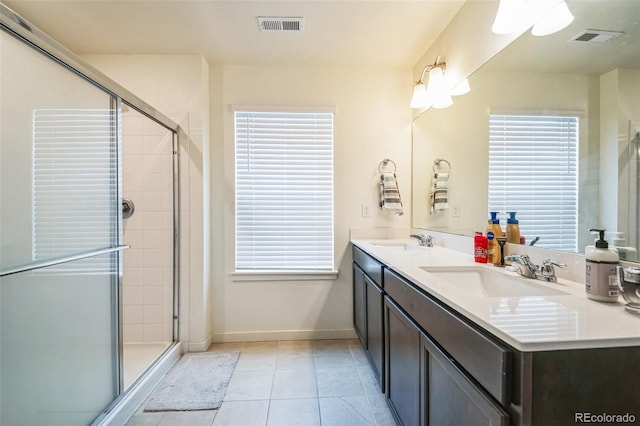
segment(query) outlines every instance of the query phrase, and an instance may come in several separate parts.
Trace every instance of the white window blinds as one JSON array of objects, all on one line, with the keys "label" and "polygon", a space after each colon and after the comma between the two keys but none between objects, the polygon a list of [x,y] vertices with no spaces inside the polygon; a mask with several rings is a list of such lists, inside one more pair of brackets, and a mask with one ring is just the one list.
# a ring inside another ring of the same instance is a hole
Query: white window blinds
[{"label": "white window blinds", "polygon": [[[500,115],[490,115],[489,148],[489,211],[517,212],[521,233],[527,238],[527,243],[539,236],[536,246],[560,250],[577,251],[577,200],[578,178],[577,165],[579,136],[578,131],[578,117],[572,116]],[[505,227],[507,222],[504,215],[501,224]]]},{"label": "white window blinds", "polygon": [[[108,109],[57,109],[53,110],[35,110],[33,114],[32,237],[32,257],[34,261],[50,259],[112,246],[116,239],[117,160],[112,111]],[[69,272],[78,269],[86,273],[88,269],[94,268],[98,272],[106,270],[110,259],[104,256],[97,256],[81,263],[68,263],[57,268],[58,272]]]},{"label": "white window blinds", "polygon": [[283,112],[246,112],[236,111],[235,116],[236,199],[236,271],[330,271],[334,269],[333,247],[333,113]]}]

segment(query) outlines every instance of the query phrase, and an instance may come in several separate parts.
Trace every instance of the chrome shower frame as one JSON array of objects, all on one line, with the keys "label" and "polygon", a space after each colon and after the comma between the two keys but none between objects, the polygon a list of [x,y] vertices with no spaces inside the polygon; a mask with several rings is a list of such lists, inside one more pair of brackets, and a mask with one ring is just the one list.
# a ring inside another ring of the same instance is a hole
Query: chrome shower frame
[{"label": "chrome shower frame", "polygon": [[[174,350],[179,341],[179,283],[180,223],[179,188],[180,182],[179,157],[180,143],[178,134],[181,130],[178,124],[93,67],[88,64],[67,48],[31,24],[0,2],[0,28],[102,90],[112,96],[114,116],[112,120],[112,131],[118,146],[113,154],[117,156],[118,170],[121,170],[121,149],[122,145],[121,124],[122,105],[125,104],[172,132],[173,144],[173,273],[173,343],[164,351],[163,355]],[[123,272],[122,261],[123,255],[122,251],[128,247],[122,243],[123,216],[120,206],[122,198],[122,186],[118,175],[117,180],[117,208],[117,241],[112,241],[112,247],[29,265],[28,269],[35,269],[112,252],[117,264],[117,281],[114,285],[115,290],[112,295],[116,306],[112,323],[114,333],[115,345],[118,349],[115,359],[114,373],[117,378],[114,391],[116,397],[100,416],[94,420],[94,424],[101,424],[125,398],[127,393],[124,389],[123,369],[122,302]],[[2,276],[21,272],[28,268],[15,268],[0,272]],[[161,355],[148,370],[161,361]],[[142,376],[131,387],[146,377]]]}]

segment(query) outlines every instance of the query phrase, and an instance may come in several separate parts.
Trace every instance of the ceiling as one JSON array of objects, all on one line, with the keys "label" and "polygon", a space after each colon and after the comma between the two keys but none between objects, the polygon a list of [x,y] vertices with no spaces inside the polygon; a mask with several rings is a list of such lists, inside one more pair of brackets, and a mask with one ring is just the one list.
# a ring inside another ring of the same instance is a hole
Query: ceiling
[{"label": "ceiling", "polygon": [[[571,25],[559,32],[543,37],[536,37],[527,32],[507,47],[487,64],[485,68],[508,70],[520,70],[600,75],[617,68],[640,69],[640,0],[567,0],[568,5],[575,18]],[[623,32],[622,35],[605,43],[570,42],[574,37],[586,30],[605,30]]]},{"label": "ceiling", "polygon": [[[211,64],[238,65],[413,67],[436,39],[463,4],[465,0],[318,0],[314,1],[292,0],[285,1],[203,0],[3,0],[4,4],[77,54],[200,54]],[[257,22],[257,16],[304,17],[304,30],[299,33],[261,32]]]}]

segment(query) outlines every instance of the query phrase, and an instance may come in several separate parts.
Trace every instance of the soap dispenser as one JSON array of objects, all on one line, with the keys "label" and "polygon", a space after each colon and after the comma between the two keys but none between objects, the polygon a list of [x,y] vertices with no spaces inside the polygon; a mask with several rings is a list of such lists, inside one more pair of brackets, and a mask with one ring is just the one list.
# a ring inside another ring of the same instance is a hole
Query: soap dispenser
[{"label": "soap dispenser", "polygon": [[488,263],[496,264],[500,263],[500,248],[498,243],[497,238],[502,237],[502,230],[499,223],[498,212],[490,212],[491,217],[488,221],[487,227],[488,251]]},{"label": "soap dispenser", "polygon": [[599,236],[594,246],[587,246],[585,252],[586,257],[585,268],[585,288],[587,297],[594,300],[604,302],[616,302],[618,299],[619,291],[616,268],[619,262],[618,254],[616,250],[609,247],[608,243],[604,238],[604,229],[590,229],[590,232]]},{"label": "soap dispenser", "polygon": [[507,220],[506,234],[507,238],[507,242],[514,244],[520,244],[520,233],[519,222],[516,218],[516,212],[509,212],[509,216],[510,216]]},{"label": "soap dispenser", "polygon": [[619,260],[624,261],[631,261],[636,262],[638,259],[638,253],[636,248],[626,245],[623,232],[610,232],[611,247],[615,248],[618,252]]}]

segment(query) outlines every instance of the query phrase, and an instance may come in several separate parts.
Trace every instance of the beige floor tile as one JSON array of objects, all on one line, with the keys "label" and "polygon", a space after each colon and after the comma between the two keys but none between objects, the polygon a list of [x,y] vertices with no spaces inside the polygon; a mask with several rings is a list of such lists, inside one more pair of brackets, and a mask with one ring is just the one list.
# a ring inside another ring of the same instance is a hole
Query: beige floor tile
[{"label": "beige floor tile", "polygon": [[234,371],[223,401],[256,400],[262,400],[270,398],[274,374],[274,370],[268,371]]},{"label": "beige floor tile", "polygon": [[390,409],[386,401],[386,396],[379,392],[376,394],[367,395],[367,399],[376,425],[381,426],[395,426],[396,424]]},{"label": "beige floor tile", "polygon": [[279,354],[276,360],[275,369],[278,370],[307,370],[314,371],[316,367],[315,366],[315,360],[313,354],[304,353],[302,354],[289,354],[281,355]]},{"label": "beige floor tile", "polygon": [[375,425],[366,397],[362,396],[353,396],[351,397],[343,397],[321,398],[319,400],[321,419],[322,426],[368,426]]},{"label": "beige floor tile", "polygon": [[320,354],[316,353],[314,358],[316,369],[325,369],[348,368],[354,368],[354,364],[353,359],[348,349],[346,353],[332,352],[331,353],[327,352]]},{"label": "beige floor tile", "polygon": [[300,425],[309,426],[323,425],[356,426],[361,425],[376,426],[394,426],[395,422],[366,359],[366,355],[357,339],[339,340],[220,343],[211,345],[208,351],[240,351],[241,355],[228,387],[222,407],[216,411],[190,412],[146,413],[139,409],[126,426],[244,426],[265,425],[276,426]]},{"label": "beige floor tile", "polygon": [[266,425],[269,404],[269,400],[260,400],[258,401],[235,401],[223,402],[213,422],[213,426],[262,426]]},{"label": "beige floor tile", "polygon": [[269,370],[273,371],[275,368],[277,356],[274,351],[266,352],[248,352],[243,350],[239,358],[234,371],[248,371]]},{"label": "beige floor tile", "polygon": [[367,395],[382,395],[380,385],[376,379],[374,374],[370,366],[358,366],[356,368],[365,393]]},{"label": "beige floor tile", "polygon": [[246,342],[226,342],[224,343],[214,343],[210,345],[207,351],[209,352],[230,351],[242,351],[242,350]]},{"label": "beige floor tile", "polygon": [[243,353],[254,352],[263,353],[261,352],[273,353],[278,347],[279,341],[259,341],[257,342],[246,342],[243,348]]},{"label": "beige floor tile", "polygon": [[276,399],[309,398],[317,398],[318,394],[316,376],[314,370],[276,370],[274,377],[271,398]]},{"label": "beige floor tile", "polygon": [[348,368],[317,369],[316,373],[318,388],[318,397],[336,397],[359,396],[364,396],[364,391],[355,367],[346,367]]},{"label": "beige floor tile", "polygon": [[349,346],[353,361],[356,366],[369,366],[369,360],[364,350],[360,345],[359,347],[353,346]]},{"label": "beige floor tile", "polygon": [[294,340],[290,341],[278,341],[278,351],[284,351],[294,349],[294,350],[301,349],[313,349],[314,343],[312,340]]},{"label": "beige floor tile", "polygon": [[285,399],[281,400],[275,399],[271,399],[267,422],[267,426],[320,426],[320,412],[318,399],[313,398],[311,399]]},{"label": "beige floor tile", "polygon": [[127,421],[126,426],[157,426],[160,421],[164,415],[164,412],[159,412],[147,413],[139,411],[135,414]]},{"label": "beige floor tile", "polygon": [[157,426],[211,426],[217,413],[217,410],[204,410],[202,411],[166,412]]}]

